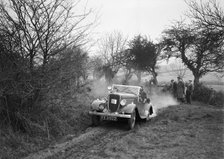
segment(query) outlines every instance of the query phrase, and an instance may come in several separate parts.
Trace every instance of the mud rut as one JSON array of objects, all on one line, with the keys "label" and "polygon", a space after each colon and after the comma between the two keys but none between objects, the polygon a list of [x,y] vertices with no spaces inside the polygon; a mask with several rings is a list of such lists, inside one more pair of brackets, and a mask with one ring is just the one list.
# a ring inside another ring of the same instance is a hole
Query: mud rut
[{"label": "mud rut", "polygon": [[[75,143],[73,146],[66,149],[64,151],[50,157],[48,157],[48,159],[59,158],[67,159],[80,158],[114,158],[109,155],[107,155],[111,153],[107,150],[106,145],[108,143],[115,143],[121,139],[129,136],[139,129],[142,126],[148,124],[141,121],[137,122],[137,124],[134,130],[127,131],[127,122],[124,121],[119,123],[115,122],[105,121],[98,127],[93,128],[95,127],[89,129],[88,132],[90,132],[94,131],[93,135],[89,135],[82,141],[78,143]],[[111,151],[116,153],[116,149],[112,148]],[[106,150],[108,154],[105,153]]]},{"label": "mud rut", "polygon": [[[83,158],[87,157],[88,158],[92,156],[94,154],[95,158],[97,156],[99,157],[106,158],[110,157],[106,154],[105,155],[104,149],[105,143],[111,142],[111,140],[115,141],[127,134],[127,132],[121,132],[117,131],[109,132],[108,130],[104,129],[103,132],[99,133],[97,137],[91,138],[90,138],[79,144],[76,144],[68,150],[68,153],[61,154],[58,158],[79,158]],[[52,157],[55,158],[56,156]]]},{"label": "mud rut", "polygon": [[127,131],[127,121],[117,122],[103,121],[100,126],[96,127],[90,127],[86,130],[84,134],[83,134],[78,137],[66,142],[66,143],[59,144],[39,152],[38,153],[32,154],[25,158],[26,159],[52,159],[59,158],[57,159],[89,158],[109,158],[108,154],[105,153],[105,145],[108,143],[115,142],[118,140],[135,131],[139,128],[139,126],[147,123],[138,122],[134,130]]}]

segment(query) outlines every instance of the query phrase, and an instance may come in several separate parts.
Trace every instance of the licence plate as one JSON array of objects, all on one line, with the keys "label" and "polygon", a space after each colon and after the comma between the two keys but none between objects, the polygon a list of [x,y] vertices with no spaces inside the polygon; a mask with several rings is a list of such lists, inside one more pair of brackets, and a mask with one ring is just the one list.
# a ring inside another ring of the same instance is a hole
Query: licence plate
[{"label": "licence plate", "polygon": [[117,100],[115,99],[111,99],[111,103],[113,104],[117,104]]},{"label": "licence plate", "polygon": [[113,121],[117,121],[117,117],[107,116],[102,116],[102,120],[108,120]]}]

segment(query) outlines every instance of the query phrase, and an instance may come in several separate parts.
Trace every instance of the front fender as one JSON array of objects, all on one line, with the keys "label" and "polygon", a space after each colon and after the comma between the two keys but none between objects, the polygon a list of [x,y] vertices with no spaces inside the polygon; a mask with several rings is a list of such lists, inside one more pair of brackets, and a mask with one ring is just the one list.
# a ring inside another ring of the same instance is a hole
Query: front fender
[{"label": "front fender", "polygon": [[98,100],[94,100],[91,105],[91,109],[94,110],[98,110],[100,104],[104,104],[107,102],[104,100],[96,99]]},{"label": "front fender", "polygon": [[126,113],[131,114],[136,107],[136,104],[132,103],[130,104],[129,104],[122,109],[123,112]]}]

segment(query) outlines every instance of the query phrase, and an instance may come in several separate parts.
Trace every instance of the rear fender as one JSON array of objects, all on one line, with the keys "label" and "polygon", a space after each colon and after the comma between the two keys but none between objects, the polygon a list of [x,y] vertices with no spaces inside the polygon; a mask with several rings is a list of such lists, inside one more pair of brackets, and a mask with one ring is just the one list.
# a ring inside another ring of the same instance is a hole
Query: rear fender
[{"label": "rear fender", "polygon": [[149,113],[150,115],[154,112],[152,112],[153,107],[152,109],[152,104],[150,103],[144,103],[146,104],[142,104],[138,106],[138,110],[139,114],[142,119],[146,118],[148,115]]},{"label": "rear fender", "polygon": [[129,104],[122,109],[123,112],[129,114],[131,114],[136,107],[137,106],[133,103],[132,103],[130,104]]}]

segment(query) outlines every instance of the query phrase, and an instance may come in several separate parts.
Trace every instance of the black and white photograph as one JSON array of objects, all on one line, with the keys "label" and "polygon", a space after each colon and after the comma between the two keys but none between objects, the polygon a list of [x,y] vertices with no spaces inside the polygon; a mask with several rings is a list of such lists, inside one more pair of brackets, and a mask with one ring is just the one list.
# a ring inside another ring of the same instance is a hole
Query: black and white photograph
[{"label": "black and white photograph", "polygon": [[224,159],[224,0],[218,0],[0,0],[0,159]]}]

